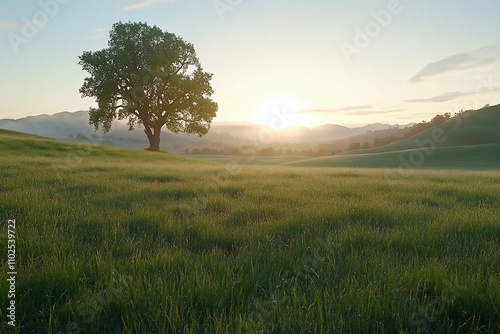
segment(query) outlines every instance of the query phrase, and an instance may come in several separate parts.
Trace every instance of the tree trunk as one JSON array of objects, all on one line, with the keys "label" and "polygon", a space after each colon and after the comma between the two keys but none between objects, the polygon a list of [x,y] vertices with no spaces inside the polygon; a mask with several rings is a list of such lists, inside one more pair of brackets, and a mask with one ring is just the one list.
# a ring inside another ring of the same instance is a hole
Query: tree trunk
[{"label": "tree trunk", "polygon": [[149,150],[157,152],[160,151],[160,129],[152,129],[148,127],[145,127],[145,130],[144,130],[147,135],[150,145]]}]

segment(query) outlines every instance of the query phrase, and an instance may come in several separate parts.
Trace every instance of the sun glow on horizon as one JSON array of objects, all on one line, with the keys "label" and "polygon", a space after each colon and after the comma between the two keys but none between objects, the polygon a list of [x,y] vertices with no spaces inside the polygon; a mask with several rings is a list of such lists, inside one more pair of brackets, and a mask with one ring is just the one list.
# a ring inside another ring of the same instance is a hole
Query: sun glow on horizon
[{"label": "sun glow on horizon", "polygon": [[268,100],[261,104],[255,109],[256,111],[257,122],[275,130],[284,130],[292,127],[299,126],[312,127],[313,125],[308,115],[304,114],[303,111],[308,110],[308,106],[304,103],[294,98],[286,97],[273,98],[275,99]]}]

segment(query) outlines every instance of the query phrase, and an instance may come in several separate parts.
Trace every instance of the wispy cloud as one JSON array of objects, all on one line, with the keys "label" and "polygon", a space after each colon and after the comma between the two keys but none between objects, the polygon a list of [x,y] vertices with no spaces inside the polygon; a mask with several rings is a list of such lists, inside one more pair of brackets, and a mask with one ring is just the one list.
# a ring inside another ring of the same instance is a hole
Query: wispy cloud
[{"label": "wispy cloud", "polygon": [[416,74],[408,80],[411,83],[417,83],[421,82],[426,78],[454,71],[459,71],[483,68],[491,65],[499,61],[498,56],[492,58],[490,54],[496,52],[496,48],[493,46],[487,45],[471,52],[456,54],[440,60],[428,64]]},{"label": "wispy cloud", "polygon": [[[411,120],[413,121],[419,119],[420,117],[422,121],[427,120],[428,120],[436,115],[435,114],[423,113],[419,114],[409,113],[401,113],[394,117],[395,119],[404,120]],[[410,123],[413,124],[415,123]]]},{"label": "wispy cloud", "polygon": [[304,111],[304,113],[341,113],[345,115],[354,116],[380,115],[387,114],[402,112],[402,109],[390,109],[386,110],[374,109],[373,106],[366,105],[364,106],[348,106],[339,108],[325,109],[313,109]]},{"label": "wispy cloud", "polygon": [[133,10],[142,9],[153,5],[159,3],[173,3],[177,0],[143,0],[141,1],[125,7],[121,8],[120,11],[129,11]]},{"label": "wispy cloud", "polygon": [[25,22],[29,22],[37,26],[38,27],[42,26],[44,24],[44,20],[36,18],[30,19],[26,19],[26,18],[22,21],[17,21],[1,20],[0,18],[0,29],[15,30],[21,30]]},{"label": "wispy cloud", "polygon": [[491,93],[500,91],[500,87],[491,85],[492,86],[485,86],[480,89],[473,92],[462,92],[458,91],[454,92],[448,92],[435,96],[429,98],[425,98],[411,99],[403,101],[409,103],[438,103],[451,101],[458,98],[470,95],[477,94],[475,95],[482,94],[487,92]]},{"label": "wispy cloud", "polygon": [[11,21],[4,20],[0,20],[0,29],[4,29],[13,30],[18,28],[18,24],[15,23]]},{"label": "wispy cloud", "polygon": [[493,52],[498,51],[498,50],[497,46],[487,44],[478,48],[476,51],[480,51]]},{"label": "wispy cloud", "polygon": [[99,39],[104,36],[106,29],[102,28],[99,28],[95,29],[93,34],[90,38],[91,40],[95,40]]},{"label": "wispy cloud", "polygon": [[355,110],[371,109],[373,107],[371,106],[350,106],[346,107],[339,108],[325,109],[313,109],[304,111],[304,113],[337,113],[346,111]]},{"label": "wispy cloud", "polygon": [[435,96],[428,98],[422,98],[405,100],[404,102],[415,103],[440,102],[447,102],[466,95],[468,95],[471,93],[466,93],[457,91],[455,92],[448,92]]},{"label": "wispy cloud", "polygon": [[387,110],[373,111],[375,110],[367,111],[357,111],[349,113],[348,115],[355,116],[359,116],[378,115],[382,115],[386,114],[399,113],[403,111],[402,109],[396,109],[392,110]]}]

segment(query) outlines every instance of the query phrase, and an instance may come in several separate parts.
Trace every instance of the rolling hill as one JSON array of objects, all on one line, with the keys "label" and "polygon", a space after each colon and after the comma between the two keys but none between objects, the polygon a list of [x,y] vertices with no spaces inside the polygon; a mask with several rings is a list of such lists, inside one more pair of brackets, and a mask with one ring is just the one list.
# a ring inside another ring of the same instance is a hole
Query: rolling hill
[{"label": "rolling hill", "polygon": [[405,169],[426,168],[490,169],[500,168],[500,105],[499,105],[461,114],[438,126],[431,128],[416,135],[390,144],[382,147],[351,151],[335,156],[301,160],[287,163],[294,166],[314,166],[323,167],[327,166],[348,167],[384,167]]},{"label": "rolling hill", "polygon": [[[195,156],[200,159],[245,164],[302,166],[315,167],[399,168],[401,170],[410,170],[419,168],[460,169],[500,169],[500,105],[461,114],[438,126],[431,128],[416,135],[381,147],[351,151],[333,156],[313,158],[295,157],[255,157],[251,159],[247,157],[219,156]],[[86,112],[62,113],[50,116],[44,115],[18,120],[0,120],[0,128],[14,128],[21,131],[78,141],[78,132],[81,136],[86,133],[87,142],[134,148],[143,148],[147,145],[141,131],[129,132],[120,124],[110,133],[103,137],[96,136],[97,140],[88,139],[92,134],[85,126]],[[168,148],[173,152],[180,152],[174,146],[183,147],[182,144],[203,140],[210,142],[235,142],[239,138],[260,132],[261,125],[246,123],[218,123],[205,138],[198,138],[164,133],[164,142],[168,142]],[[312,141],[344,136],[376,127],[383,128],[383,124],[362,128],[350,129],[335,125],[326,125],[315,128],[317,133],[310,129],[296,129],[296,139]],[[285,130],[279,138],[285,141],[287,134]]]},{"label": "rolling hill", "polygon": [[[17,119],[0,119],[0,129],[10,130],[70,141],[88,143],[127,148],[146,148],[149,144],[143,131],[140,127],[134,131],[128,131],[128,126],[123,122],[115,122],[110,132],[105,134],[101,131],[94,132],[93,126],[88,124],[88,111],[78,111],[76,112],[63,112],[52,115],[40,115]],[[265,134],[264,144],[269,144],[269,129],[263,125],[246,122],[214,122],[211,126],[209,133],[201,138],[184,134],[175,134],[163,129],[161,144],[162,150],[179,154],[183,154],[186,148],[203,147],[216,147],[221,148],[227,145],[252,144],[263,144],[259,136]],[[280,130],[272,130],[272,141],[283,143],[306,143],[310,144],[322,142],[329,142],[363,134],[368,131],[381,130],[402,126],[377,123],[353,128],[332,124],[327,124],[313,128],[297,126],[292,128]]]}]

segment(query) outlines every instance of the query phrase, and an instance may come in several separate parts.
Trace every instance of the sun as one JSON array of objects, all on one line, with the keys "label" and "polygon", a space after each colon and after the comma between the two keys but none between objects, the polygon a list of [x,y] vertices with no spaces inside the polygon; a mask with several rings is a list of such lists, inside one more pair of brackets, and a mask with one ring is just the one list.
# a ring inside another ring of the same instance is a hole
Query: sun
[{"label": "sun", "polygon": [[256,109],[256,114],[258,123],[263,124],[274,130],[282,130],[297,126],[311,127],[311,123],[307,115],[302,112],[308,109],[307,105],[297,99],[288,97],[279,97],[267,101],[259,105]]}]

